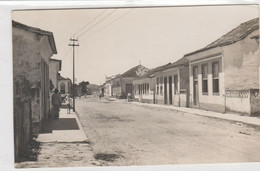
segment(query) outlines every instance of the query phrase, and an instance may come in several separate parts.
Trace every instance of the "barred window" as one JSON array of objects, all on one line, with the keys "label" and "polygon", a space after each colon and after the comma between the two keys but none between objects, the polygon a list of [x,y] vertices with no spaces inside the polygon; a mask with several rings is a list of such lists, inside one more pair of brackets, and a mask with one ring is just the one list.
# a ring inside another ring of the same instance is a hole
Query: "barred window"
[{"label": "barred window", "polygon": [[208,94],[208,64],[203,64],[202,67],[202,92],[206,94],[207,92]]},{"label": "barred window", "polygon": [[219,62],[215,62],[213,63],[212,64],[212,68],[213,82],[213,93],[219,93]]},{"label": "barred window", "polygon": [[174,75],[174,94],[176,95],[178,92],[178,75]]}]

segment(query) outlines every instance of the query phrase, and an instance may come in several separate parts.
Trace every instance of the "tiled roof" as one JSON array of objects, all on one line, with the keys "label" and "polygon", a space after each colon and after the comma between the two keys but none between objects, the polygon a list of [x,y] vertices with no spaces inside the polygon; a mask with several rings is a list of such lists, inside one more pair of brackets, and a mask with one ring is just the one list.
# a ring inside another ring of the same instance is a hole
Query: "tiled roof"
[{"label": "tiled roof", "polygon": [[53,54],[57,54],[57,51],[54,39],[53,33],[48,31],[42,30],[38,28],[25,25],[25,24],[20,23],[16,21],[12,21],[12,26],[25,30],[31,32],[39,34],[48,36],[48,38],[51,48],[53,52]]},{"label": "tiled roof", "polygon": [[138,65],[130,69],[121,75],[119,76],[124,77],[138,77],[137,72],[140,67],[142,67],[148,70],[149,69],[141,65]]},{"label": "tiled roof", "polygon": [[259,29],[259,18],[255,18],[255,19],[250,20],[241,24],[237,27],[232,30],[215,41],[211,43],[205,47],[196,51],[187,54],[184,56],[188,56],[202,51],[210,49],[216,47],[220,46],[224,46],[235,43],[236,42],[243,39],[251,33],[256,30]]},{"label": "tiled roof", "polygon": [[183,57],[181,58],[175,62],[173,63],[168,63],[164,65],[162,65],[158,67],[154,68],[150,70],[144,75],[141,77],[139,78],[151,77],[157,72],[172,68],[177,67],[183,65],[187,65],[188,63],[188,59],[185,57]]},{"label": "tiled roof", "polygon": [[183,65],[188,65],[189,61],[188,61],[187,57],[183,57],[181,58],[175,62],[167,66],[166,66],[163,68],[161,69],[163,70],[176,67]]},{"label": "tiled roof", "polygon": [[167,63],[167,64],[154,68],[150,70],[144,75],[139,78],[151,77],[149,76],[151,76],[156,72],[160,71],[165,67],[171,65],[171,63]]}]

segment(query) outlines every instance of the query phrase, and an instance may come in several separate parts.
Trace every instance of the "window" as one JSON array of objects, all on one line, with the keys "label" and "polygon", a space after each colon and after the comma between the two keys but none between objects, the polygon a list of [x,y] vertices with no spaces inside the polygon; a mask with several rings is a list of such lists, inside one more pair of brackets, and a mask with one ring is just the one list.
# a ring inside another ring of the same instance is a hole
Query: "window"
[{"label": "window", "polygon": [[139,92],[138,92],[140,96],[141,92],[141,85],[139,83],[138,88]]},{"label": "window", "polygon": [[212,64],[212,68],[213,82],[213,93],[217,93],[215,94],[219,93],[219,62],[215,62],[213,63]]},{"label": "window", "polygon": [[65,92],[65,87],[66,87],[65,83],[61,83],[60,86],[60,93],[64,94]]},{"label": "window", "polygon": [[149,94],[149,83],[147,83],[147,94]]},{"label": "window", "polygon": [[202,90],[203,94],[207,94],[208,92],[208,64],[203,64],[202,67]]},{"label": "window", "polygon": [[178,91],[178,75],[174,75],[174,94],[177,95]]}]

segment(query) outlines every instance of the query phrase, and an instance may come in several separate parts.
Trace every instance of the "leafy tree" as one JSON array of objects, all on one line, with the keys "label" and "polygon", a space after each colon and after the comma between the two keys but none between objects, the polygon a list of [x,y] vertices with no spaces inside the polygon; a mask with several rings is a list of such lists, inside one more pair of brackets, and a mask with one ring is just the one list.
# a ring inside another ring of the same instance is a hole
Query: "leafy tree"
[{"label": "leafy tree", "polygon": [[86,94],[87,92],[87,85],[91,84],[87,81],[83,81],[79,83],[79,85],[81,88],[81,94]]}]

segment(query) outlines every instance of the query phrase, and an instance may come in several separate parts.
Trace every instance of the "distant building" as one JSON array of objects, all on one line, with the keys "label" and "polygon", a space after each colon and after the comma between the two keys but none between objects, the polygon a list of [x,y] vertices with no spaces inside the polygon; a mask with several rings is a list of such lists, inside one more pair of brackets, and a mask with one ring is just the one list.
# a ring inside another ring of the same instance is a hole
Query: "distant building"
[{"label": "distant building", "polygon": [[137,78],[133,80],[135,100],[143,102],[171,105],[186,107],[188,107],[189,83],[189,63],[186,58],[182,58],[175,62],[167,64],[150,70],[144,76]]},{"label": "distant building", "polygon": [[62,61],[60,60],[54,59],[50,59],[49,66],[49,72],[50,86],[49,84],[50,89],[49,96],[50,108],[51,110],[53,106],[52,105],[51,99],[55,89],[58,89],[58,79],[59,71],[61,71],[62,63]]},{"label": "distant building", "polygon": [[32,138],[32,132],[37,132],[42,128],[43,124],[48,118],[48,114],[50,109],[49,102],[49,64],[50,58],[53,54],[57,54],[53,33],[29,26],[14,21],[12,22],[13,44],[13,80],[14,90],[13,94],[14,98],[14,126],[15,160],[17,161],[23,157],[27,150],[29,142]]},{"label": "distant building", "polygon": [[50,59],[49,68],[49,74],[50,82],[50,86],[52,86],[54,87],[50,90],[53,91],[55,90],[53,89],[58,89],[58,74],[60,70],[61,72],[62,62],[61,60],[54,59]]},{"label": "distant building", "polygon": [[111,79],[109,83],[110,84],[111,84],[112,91],[111,92],[112,96],[115,97],[126,98],[127,94],[130,93],[133,95],[133,80],[138,77],[143,76],[149,69],[141,65],[139,65],[130,69],[121,75],[118,75]]},{"label": "distant building", "polygon": [[115,77],[112,76],[110,77],[106,77],[106,80],[104,84],[104,96],[108,97],[112,97],[112,81],[111,80]]},{"label": "distant building", "polygon": [[71,93],[72,89],[72,84],[71,79],[63,77],[59,74],[58,75],[58,89],[61,94],[71,94],[72,92]]},{"label": "distant building", "polygon": [[148,71],[147,72],[147,73],[142,76],[138,77],[133,80],[133,89],[134,87],[133,96],[134,100],[136,101],[148,103],[156,103],[155,97],[156,87],[155,89],[156,84],[156,80],[155,75],[156,72],[161,70],[164,66],[171,64],[169,62],[168,64],[154,68]]},{"label": "distant building", "polygon": [[190,106],[196,108],[197,108],[222,112],[231,111],[248,114],[249,115],[259,114],[260,110],[259,81],[259,67],[260,63],[259,52],[259,17],[241,24],[237,27],[207,46],[194,52],[184,55],[190,60],[190,66],[189,70],[190,74]]}]

